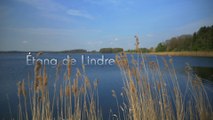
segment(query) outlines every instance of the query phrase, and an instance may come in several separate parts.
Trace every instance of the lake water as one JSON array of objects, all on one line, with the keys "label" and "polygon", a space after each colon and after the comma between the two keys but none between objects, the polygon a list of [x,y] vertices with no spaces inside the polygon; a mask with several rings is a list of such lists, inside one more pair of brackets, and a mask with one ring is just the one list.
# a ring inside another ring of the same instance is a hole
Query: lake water
[{"label": "lake water", "polygon": [[[112,95],[112,90],[115,90],[118,94],[122,88],[122,77],[119,69],[116,65],[112,63],[115,58],[115,54],[71,54],[73,55],[62,53],[44,53],[41,57],[41,59],[50,59],[49,64],[46,60],[47,67],[48,79],[54,81],[55,79],[56,66],[56,62],[63,61],[63,59],[67,58],[67,55],[73,58],[73,62],[76,62],[72,66],[72,71],[73,69],[72,75],[74,75],[77,68],[81,68],[83,62],[86,68],[86,72],[90,80],[94,80],[99,79],[99,85],[98,87],[99,91],[99,97],[100,103],[102,110],[104,119],[108,119],[109,111],[111,109],[116,111],[116,102]],[[33,61],[33,57],[37,57],[35,53],[31,53],[30,56],[26,57],[30,53],[0,53],[0,119],[9,119],[11,115],[10,116],[9,108],[11,108],[12,115],[15,119],[16,117],[18,103],[17,90],[17,82],[23,80],[23,79],[27,80],[28,74],[32,75],[34,70]],[[184,68],[187,62],[189,63],[198,75],[203,78],[203,82],[207,92],[209,94],[211,103],[213,106],[213,80],[212,82],[213,74],[213,58],[203,57],[172,57],[173,59],[174,65],[177,72],[177,76],[184,76]],[[150,59],[155,58],[159,59],[159,65],[163,64],[162,59],[161,61],[161,56],[153,56],[147,55]],[[104,64],[102,61],[90,62],[91,59],[105,59]],[[62,65],[62,74],[66,69],[66,65]],[[169,56],[164,58],[169,59]],[[50,81],[50,86],[53,85]],[[66,64],[66,61],[63,63]]]}]

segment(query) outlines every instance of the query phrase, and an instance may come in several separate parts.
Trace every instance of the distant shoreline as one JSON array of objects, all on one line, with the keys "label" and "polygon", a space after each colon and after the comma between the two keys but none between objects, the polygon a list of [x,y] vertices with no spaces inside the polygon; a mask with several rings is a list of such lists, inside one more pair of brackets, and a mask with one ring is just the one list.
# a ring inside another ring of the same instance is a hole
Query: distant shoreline
[{"label": "distant shoreline", "polygon": [[168,56],[166,55],[173,56],[187,56],[202,57],[213,57],[213,51],[185,51],[181,52],[155,52],[147,53],[148,54],[155,55]]},{"label": "distant shoreline", "polygon": [[71,52],[57,51],[0,51],[0,53],[30,53],[28,52],[35,53],[40,53],[38,52],[46,53],[71,53],[75,54],[80,53],[84,54],[89,53],[100,53],[98,52]]},{"label": "distant shoreline", "polygon": [[[153,52],[145,53],[143,54],[153,55],[168,56],[187,56],[202,57],[213,57],[213,51],[184,51],[180,52]],[[41,52],[47,53],[61,53],[76,54],[114,54],[112,53],[108,53],[92,52],[72,52],[56,51],[44,51]],[[0,53],[29,53],[27,52],[36,53],[40,52],[42,51],[4,51],[0,51]],[[137,54],[134,52],[125,52],[128,54]],[[118,53],[113,53],[116,54]]]}]

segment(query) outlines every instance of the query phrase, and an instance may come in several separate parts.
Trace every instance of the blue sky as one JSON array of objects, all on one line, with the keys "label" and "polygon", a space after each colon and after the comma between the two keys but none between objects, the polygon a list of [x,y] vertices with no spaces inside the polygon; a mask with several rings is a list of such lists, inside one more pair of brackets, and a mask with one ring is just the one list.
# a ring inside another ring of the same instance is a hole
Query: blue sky
[{"label": "blue sky", "polygon": [[0,0],[0,50],[23,50],[27,51],[42,50],[65,50],[81,48],[89,50],[98,50],[104,47],[121,47],[125,49],[134,49],[134,35],[138,35],[140,39],[140,47],[155,47],[158,43],[175,36],[183,34],[191,34],[196,31],[202,26],[206,25],[207,26],[213,25],[213,0]]}]

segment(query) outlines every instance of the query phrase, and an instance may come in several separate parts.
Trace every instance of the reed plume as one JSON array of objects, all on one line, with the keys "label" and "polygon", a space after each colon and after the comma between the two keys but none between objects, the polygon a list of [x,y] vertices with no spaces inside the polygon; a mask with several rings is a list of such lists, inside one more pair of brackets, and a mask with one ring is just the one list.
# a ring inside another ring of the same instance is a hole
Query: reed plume
[{"label": "reed plume", "polygon": [[[158,59],[150,61],[148,61],[148,57],[145,59],[143,54],[138,55],[140,60],[135,61],[135,57],[132,57],[131,64],[129,64],[127,57],[124,57],[125,53],[116,56],[116,64],[119,66],[123,80],[124,90],[122,93],[123,98],[127,105],[127,109],[124,105],[120,105],[120,109],[124,116],[120,119],[136,120],[145,119],[150,119],[154,120],[159,119],[169,120],[174,119],[180,120],[185,119],[200,119],[202,120],[211,119],[212,114],[213,114],[210,102],[203,86],[202,80],[193,73],[193,70],[188,64],[185,68],[186,75],[185,79],[179,79],[177,75],[171,58],[167,61],[168,59],[162,58],[163,67],[160,67]],[[112,96],[117,98],[115,91],[112,91]],[[186,83],[185,85],[180,87],[180,82]],[[187,98],[188,105],[185,102]],[[188,110],[187,106],[191,107]],[[143,61],[139,63],[136,61]],[[115,116],[119,116],[119,112],[118,115],[112,115]]]},{"label": "reed plume", "polygon": [[[128,120],[138,120],[147,119],[156,120],[160,119],[165,120],[169,120],[176,119],[174,120],[193,119],[198,119],[203,120],[212,119],[213,114],[211,105],[207,94],[204,87],[201,79],[195,75],[192,69],[188,63],[185,68],[186,77],[182,78],[176,75],[176,71],[174,66],[173,59],[170,57],[168,61],[164,56],[159,60],[157,56],[154,56],[154,59],[150,57],[143,54],[142,53],[139,48],[139,38],[135,35],[136,41],[136,54],[127,56],[125,52],[119,54],[115,57],[117,65],[120,69],[123,80],[123,85],[124,85],[122,93],[123,103],[120,107],[123,114],[121,119]],[[112,113],[112,118],[118,118],[120,109],[118,109],[118,115]],[[117,98],[114,90],[112,90],[112,97]],[[130,62],[128,58],[132,55],[132,59]]]},{"label": "reed plume", "polygon": [[[72,81],[71,78],[71,64],[71,60],[68,60],[67,68],[64,74],[60,74],[60,69],[61,65],[59,64],[56,69],[56,78],[54,82],[49,81],[47,75],[48,77],[48,71],[47,67],[42,65],[41,62],[37,61],[34,67],[34,78],[32,85],[29,77],[28,91],[25,88],[25,84],[24,80],[17,83],[18,91],[17,95],[19,99],[18,111],[18,120],[28,119],[37,120],[48,120],[57,119],[78,120],[82,119],[95,120],[102,120],[102,114],[99,106],[98,95],[98,81],[97,79],[91,86],[91,82],[86,75],[85,67],[82,73],[79,68],[75,70],[76,75],[74,76]],[[54,90],[53,95],[50,95],[52,89],[52,85]],[[62,80],[64,75],[66,80],[60,81],[61,78]],[[25,93],[29,92],[29,96]],[[34,90],[29,88],[34,87]]]}]

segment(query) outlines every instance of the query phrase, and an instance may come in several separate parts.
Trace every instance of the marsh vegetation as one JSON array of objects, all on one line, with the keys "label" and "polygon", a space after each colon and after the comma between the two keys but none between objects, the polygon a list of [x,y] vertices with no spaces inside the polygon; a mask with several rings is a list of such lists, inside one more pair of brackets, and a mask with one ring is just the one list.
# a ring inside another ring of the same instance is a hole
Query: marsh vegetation
[{"label": "marsh vegetation", "polygon": [[[90,120],[111,119],[136,120],[143,119],[150,119],[154,120],[161,119],[165,119],[169,120],[174,119],[178,120],[187,119],[198,119],[202,120],[211,119],[213,114],[211,104],[202,82],[201,78],[194,74],[193,70],[190,65],[186,65],[184,72],[186,76],[184,78],[177,76],[172,57],[169,61],[162,56],[163,65],[158,64],[160,60],[156,57],[156,59],[151,59],[143,54],[131,55],[128,58],[127,53],[123,52],[116,55],[116,63],[120,70],[122,78],[123,85],[121,93],[113,89],[108,92],[112,92],[112,96],[115,100],[116,106],[111,106],[118,109],[108,110],[109,117],[104,119],[100,103],[103,101],[99,101],[99,94],[103,94],[98,91],[99,80],[90,80],[86,73],[85,67],[83,64],[81,69],[72,69],[71,60],[68,63],[64,74],[60,74],[61,65],[59,63],[56,69],[56,75],[53,88],[49,85],[48,74],[45,65],[41,65],[41,63],[37,62],[34,68],[34,77],[29,76],[28,80],[23,80],[18,83],[18,95],[19,101],[18,108],[19,110],[17,119],[21,120],[26,119],[40,120],[61,119],[67,119],[72,120],[79,119],[83,120],[86,119]],[[49,93],[53,90],[53,96]],[[71,76],[72,71],[75,75]]]}]

